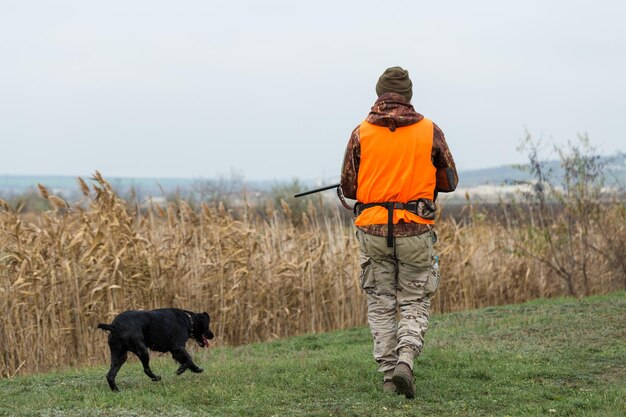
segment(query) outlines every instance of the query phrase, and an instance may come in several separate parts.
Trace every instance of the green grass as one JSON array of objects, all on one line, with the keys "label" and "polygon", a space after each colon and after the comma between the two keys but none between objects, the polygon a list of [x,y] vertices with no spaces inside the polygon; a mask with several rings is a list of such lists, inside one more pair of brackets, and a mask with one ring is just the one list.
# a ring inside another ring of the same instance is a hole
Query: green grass
[{"label": "green grass", "polygon": [[122,367],[117,380],[121,393],[110,392],[104,377],[106,366],[0,380],[0,415],[83,416],[202,416],[206,415],[259,416],[543,416],[626,416],[626,291],[610,295],[578,299],[541,300],[520,305],[433,316],[425,351],[416,364],[417,399],[411,400],[381,392],[381,378],[371,357],[371,338],[366,328],[298,337],[263,344],[192,352],[197,362],[205,369],[205,373],[175,376],[176,364],[167,356],[160,357],[153,353],[153,370],[164,378],[156,384],[144,375],[136,359]]}]

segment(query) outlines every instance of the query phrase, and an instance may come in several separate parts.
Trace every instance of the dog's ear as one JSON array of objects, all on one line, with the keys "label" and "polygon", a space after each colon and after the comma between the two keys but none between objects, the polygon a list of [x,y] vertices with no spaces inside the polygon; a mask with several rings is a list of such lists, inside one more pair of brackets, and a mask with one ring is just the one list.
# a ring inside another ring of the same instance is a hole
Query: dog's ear
[{"label": "dog's ear", "polygon": [[208,330],[210,323],[210,318],[208,314],[209,313],[204,312],[202,313],[197,314],[197,320],[201,323],[202,327],[207,329]]}]

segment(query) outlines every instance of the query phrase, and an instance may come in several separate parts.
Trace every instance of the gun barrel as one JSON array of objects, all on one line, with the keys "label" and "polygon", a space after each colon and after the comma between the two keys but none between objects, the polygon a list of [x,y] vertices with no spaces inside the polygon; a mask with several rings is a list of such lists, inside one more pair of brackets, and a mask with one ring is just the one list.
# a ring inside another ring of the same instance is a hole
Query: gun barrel
[{"label": "gun barrel", "polygon": [[339,182],[338,184],[335,184],[328,186],[312,190],[305,191],[294,195],[295,198],[300,197],[311,194],[331,189],[334,189],[340,186]]}]

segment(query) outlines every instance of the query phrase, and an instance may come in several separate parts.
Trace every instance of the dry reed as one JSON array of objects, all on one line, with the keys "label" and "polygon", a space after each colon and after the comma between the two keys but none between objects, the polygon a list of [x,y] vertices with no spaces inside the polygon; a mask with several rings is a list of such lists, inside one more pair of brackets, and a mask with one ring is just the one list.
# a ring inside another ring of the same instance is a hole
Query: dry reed
[{"label": "dry reed", "polygon": [[[214,208],[204,205],[196,209],[183,202],[162,207],[154,205],[139,207],[117,197],[109,183],[97,172],[89,185],[79,178],[84,200],[71,205],[39,186],[41,195],[50,202],[50,211],[32,216],[22,214],[0,199],[0,342],[0,378],[74,365],[107,362],[105,334],[95,329],[98,322],[108,322],[119,312],[129,309],[148,309],[171,306],[211,313],[218,344],[235,345],[305,333],[325,331],[365,324],[365,301],[358,285],[358,248],[353,229],[344,225],[338,215],[320,220],[312,208],[296,222],[283,220],[294,216],[286,203],[278,210],[269,208],[264,221],[258,221],[247,206],[237,220],[222,207]],[[513,249],[515,236],[507,229],[479,219],[464,226],[448,219],[439,225],[442,283],[432,306],[438,312],[523,301],[542,296],[565,294],[564,285],[536,260],[520,257]],[[619,287],[624,278],[616,272],[595,275],[592,292],[605,292]],[[606,272],[605,264],[594,267]]]}]

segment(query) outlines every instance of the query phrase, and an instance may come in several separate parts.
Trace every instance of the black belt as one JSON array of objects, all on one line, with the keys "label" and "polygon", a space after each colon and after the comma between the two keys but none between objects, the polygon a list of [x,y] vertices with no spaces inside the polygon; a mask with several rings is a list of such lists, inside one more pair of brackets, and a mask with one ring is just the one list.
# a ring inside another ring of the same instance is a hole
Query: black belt
[{"label": "black belt", "polygon": [[393,202],[371,203],[356,203],[354,207],[354,212],[357,217],[365,210],[369,208],[378,206],[386,208],[388,213],[387,226],[388,226],[387,237],[387,247],[393,247],[393,209],[406,210],[417,215],[418,207],[418,201],[403,203]]}]

